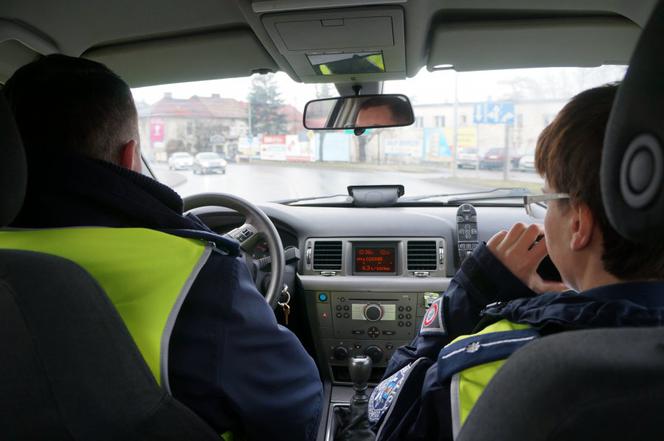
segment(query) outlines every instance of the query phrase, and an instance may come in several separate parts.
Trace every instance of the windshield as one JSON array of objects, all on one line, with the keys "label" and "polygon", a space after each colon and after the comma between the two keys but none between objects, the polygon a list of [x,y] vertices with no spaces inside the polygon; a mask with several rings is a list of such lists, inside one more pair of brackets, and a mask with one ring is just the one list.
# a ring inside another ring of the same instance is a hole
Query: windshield
[{"label": "windshield", "polygon": [[[205,192],[228,192],[256,202],[289,200],[346,193],[349,185],[402,184],[408,198],[506,188],[519,188],[538,193],[543,183],[530,160],[520,160],[533,155],[538,135],[570,98],[584,89],[623,79],[625,66],[603,66],[595,68],[552,68],[503,70],[459,73],[453,71],[421,72],[411,79],[385,82],[383,92],[405,94],[413,103],[415,123],[408,127],[367,130],[361,137],[351,131],[308,131],[302,125],[302,112],[307,101],[337,95],[333,84],[298,84],[282,73],[230,79],[164,85],[132,89],[139,114],[142,153],[161,182],[170,186],[182,196]],[[168,160],[184,153],[194,154],[199,159],[224,158],[228,163],[223,174],[197,174],[193,166],[171,167]]]}]

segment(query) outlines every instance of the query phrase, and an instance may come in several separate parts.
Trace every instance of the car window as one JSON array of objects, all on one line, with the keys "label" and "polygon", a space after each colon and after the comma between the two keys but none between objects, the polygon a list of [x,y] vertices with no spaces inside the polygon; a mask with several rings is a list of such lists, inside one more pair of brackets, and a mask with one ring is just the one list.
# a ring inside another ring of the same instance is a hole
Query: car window
[{"label": "car window", "polygon": [[[158,178],[184,196],[202,192],[223,190],[257,202],[281,200],[345,193],[350,185],[383,184],[403,184],[407,196],[451,193],[505,187],[526,188],[536,193],[542,186],[542,179],[531,166],[524,167],[521,158],[533,154],[538,135],[572,96],[588,88],[622,79],[626,66],[602,66],[594,68],[556,68],[520,69],[457,73],[449,70],[433,72],[423,71],[410,79],[385,82],[383,93],[402,93],[409,97],[414,107],[415,123],[408,127],[368,130],[360,137],[350,131],[308,131],[302,125],[302,112],[308,100],[337,96],[334,84],[298,84],[282,73],[230,79],[163,85],[132,89],[138,111],[142,151]],[[176,153],[190,153],[201,159],[222,157],[228,164],[224,174],[197,174],[195,169],[170,167],[167,160]]]}]

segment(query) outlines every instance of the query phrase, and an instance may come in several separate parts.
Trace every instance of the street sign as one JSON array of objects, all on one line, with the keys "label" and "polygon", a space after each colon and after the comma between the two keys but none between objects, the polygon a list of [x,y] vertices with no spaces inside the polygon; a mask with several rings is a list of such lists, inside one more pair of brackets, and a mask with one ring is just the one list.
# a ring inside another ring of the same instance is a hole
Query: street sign
[{"label": "street sign", "polygon": [[475,124],[505,124],[510,125],[514,124],[515,117],[514,102],[490,102],[478,103],[474,105],[473,120]]}]

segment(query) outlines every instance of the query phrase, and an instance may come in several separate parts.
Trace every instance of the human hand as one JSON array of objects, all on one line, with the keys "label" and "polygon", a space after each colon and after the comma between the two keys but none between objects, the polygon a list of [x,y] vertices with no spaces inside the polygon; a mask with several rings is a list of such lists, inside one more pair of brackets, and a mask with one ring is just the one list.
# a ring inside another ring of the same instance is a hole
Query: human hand
[{"label": "human hand", "polygon": [[539,294],[546,292],[561,291],[568,289],[563,283],[543,280],[537,272],[538,266],[548,254],[543,226],[536,224],[527,226],[522,223],[516,223],[508,232],[504,230],[497,233],[488,241],[487,245],[492,254],[520,280],[533,291]]}]

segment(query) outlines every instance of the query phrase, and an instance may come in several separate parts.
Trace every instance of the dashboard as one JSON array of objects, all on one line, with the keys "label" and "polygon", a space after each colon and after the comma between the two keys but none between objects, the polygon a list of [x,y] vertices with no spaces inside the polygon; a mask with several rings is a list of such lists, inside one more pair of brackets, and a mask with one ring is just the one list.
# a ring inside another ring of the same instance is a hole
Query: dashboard
[{"label": "dashboard", "polygon": [[[359,353],[372,357],[373,369],[370,381],[377,382],[383,375],[387,362],[396,348],[410,342],[420,328],[426,309],[446,289],[465,256],[481,241],[487,241],[493,234],[518,222],[531,223],[522,206],[401,206],[377,208],[302,206],[289,206],[276,203],[257,204],[274,223],[285,247],[297,247],[300,258],[289,265],[294,277],[291,328],[316,360],[323,378],[335,385],[349,385],[350,381],[347,366],[348,358]],[[219,232],[227,231],[242,224],[243,220],[236,212],[226,208],[207,207],[196,210],[196,214],[209,226]],[[258,242],[251,255],[256,259],[269,255],[266,242]]]}]

